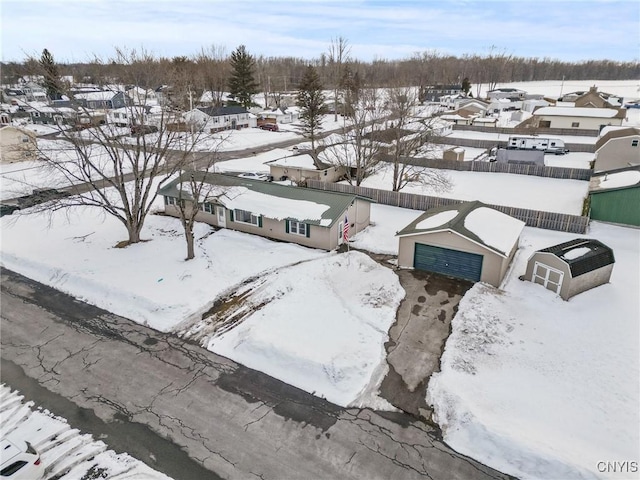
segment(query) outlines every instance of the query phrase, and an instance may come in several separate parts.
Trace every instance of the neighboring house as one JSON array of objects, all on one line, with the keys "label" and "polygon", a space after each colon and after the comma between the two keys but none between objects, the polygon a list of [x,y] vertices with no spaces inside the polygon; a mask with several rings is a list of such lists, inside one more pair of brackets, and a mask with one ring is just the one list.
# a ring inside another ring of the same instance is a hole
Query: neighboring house
[{"label": "neighboring house", "polygon": [[473,121],[477,114],[469,111],[459,111],[453,113],[440,115],[439,118],[453,123],[459,125],[471,125]]},{"label": "neighboring house", "polygon": [[108,110],[106,114],[106,122],[119,127],[129,127],[133,125],[145,125],[149,123],[149,119],[148,114],[149,108],[142,105],[138,105],[132,106]]},{"label": "neighboring house", "polygon": [[146,89],[136,86],[131,86],[125,90],[126,95],[132,104],[137,105],[153,105],[157,104],[157,97],[156,92],[152,89]]},{"label": "neighboring house", "polygon": [[185,113],[184,117],[187,123],[192,123],[196,125],[200,128],[207,129],[212,133],[224,130],[245,128],[251,126],[250,114],[244,107],[238,106],[229,106],[227,107],[199,107],[190,111]]},{"label": "neighboring house", "polygon": [[464,161],[465,149],[461,147],[453,147],[443,151],[443,160],[450,161]]},{"label": "neighboring house", "polygon": [[590,219],[625,225],[640,226],[640,164],[635,166],[594,174],[591,178],[589,189],[590,201]]},{"label": "neighboring house", "polygon": [[496,127],[498,119],[495,117],[477,117],[472,119],[472,125],[475,125],[487,127]]},{"label": "neighboring house", "polygon": [[40,84],[30,81],[21,86],[20,89],[25,93],[27,101],[34,101],[47,102],[47,91]]},{"label": "neighboring house", "polygon": [[328,182],[336,182],[344,178],[347,172],[345,167],[326,164],[320,161],[315,161],[313,157],[309,154],[300,154],[285,157],[266,162],[270,169],[270,175],[277,180],[289,180],[299,183],[310,179]]},{"label": "neighboring house", "polygon": [[118,109],[127,105],[127,98],[123,92],[103,91],[98,92],[78,93],[74,94],[74,100],[85,108],[92,109]]},{"label": "neighboring house", "polygon": [[587,130],[599,130],[609,125],[620,126],[626,117],[626,109],[598,108],[556,107],[544,107],[538,109],[533,112],[532,122],[534,127],[545,128],[557,128]]},{"label": "neighboring house", "polygon": [[34,102],[28,112],[31,118],[31,120],[34,124],[55,125],[61,125],[74,123],[77,113],[73,108],[67,107],[51,107],[40,103],[36,105]]},{"label": "neighboring house", "polygon": [[262,123],[271,123],[286,124],[291,123],[298,120],[298,112],[293,110],[276,108],[276,109],[264,111],[256,113],[258,120],[258,126]]},{"label": "neighboring house", "polygon": [[[343,243],[343,231],[345,219],[349,222],[350,237],[368,227],[370,220],[370,199],[354,195],[281,185],[269,182],[255,181],[232,176],[202,172],[184,173],[184,178],[189,178],[194,174],[199,182],[203,178],[208,188],[203,190],[197,220],[221,228],[226,228],[283,241],[326,250],[333,250]],[[178,202],[185,201],[188,209],[191,203],[187,193],[179,190],[183,177],[179,177],[157,192],[165,199],[165,214],[179,217]]]},{"label": "neighboring house", "polygon": [[35,160],[37,156],[37,139],[36,134],[30,131],[11,126],[2,126],[0,129],[0,163],[10,163],[25,160]]},{"label": "neighboring house", "polygon": [[524,278],[529,281],[541,285],[559,295],[565,300],[587,290],[609,282],[615,260],[613,252],[609,247],[596,240],[583,238],[573,240],[537,251],[530,257]]},{"label": "neighboring house", "polygon": [[515,99],[524,100],[528,92],[514,88],[497,88],[487,92],[487,98],[491,100],[502,99]]},{"label": "neighboring house", "polygon": [[528,99],[523,101],[521,106],[521,110],[525,112],[532,113],[539,108],[550,106],[550,102],[543,99]]},{"label": "neighboring house", "polygon": [[495,113],[499,113],[505,111],[513,111],[520,110],[524,102],[520,100],[515,101],[511,99],[505,98],[499,98],[497,99],[493,99],[486,108],[486,111],[491,114]]},{"label": "neighboring house", "polygon": [[459,84],[453,84],[451,85],[436,85],[425,87],[421,96],[423,98],[419,99],[423,102],[440,102],[441,97],[445,96],[462,94],[462,86]]},{"label": "neighboring house", "polygon": [[491,208],[478,201],[474,201],[430,209],[412,222],[396,234],[399,238],[398,266],[424,270],[474,282],[481,281],[499,288],[519,244],[519,238],[525,223]]},{"label": "neighboring house", "polygon": [[17,88],[6,88],[2,90],[2,101],[9,104],[14,105],[20,101],[25,102],[27,99],[26,93],[22,90]]},{"label": "neighboring house", "polygon": [[77,114],[75,128],[80,129],[95,127],[106,123],[106,112],[85,111]]},{"label": "neighboring house", "polygon": [[614,128],[613,127],[603,129],[595,145],[595,161],[594,168],[595,172],[612,170],[640,164],[640,127],[628,127]]},{"label": "neighboring house", "polygon": [[598,92],[596,86],[592,86],[588,91],[576,96],[573,101],[576,107],[607,108],[617,108],[622,107],[623,103],[622,97],[615,96],[615,95],[603,92]]}]

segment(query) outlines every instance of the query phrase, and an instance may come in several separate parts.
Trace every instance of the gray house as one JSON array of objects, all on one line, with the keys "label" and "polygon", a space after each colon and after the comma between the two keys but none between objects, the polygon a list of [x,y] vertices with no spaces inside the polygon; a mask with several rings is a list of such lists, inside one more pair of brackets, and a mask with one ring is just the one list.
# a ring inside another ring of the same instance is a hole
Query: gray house
[{"label": "gray house", "polygon": [[525,279],[543,286],[559,295],[565,300],[584,291],[609,282],[615,260],[612,249],[597,240],[580,238],[537,251],[529,259],[525,275]]},{"label": "gray house", "polygon": [[[226,175],[203,172],[188,172],[159,190],[159,195],[164,196],[165,214],[179,217],[179,205],[182,201],[187,208],[194,205],[200,210],[195,220],[221,228],[226,228],[283,241],[326,250],[333,250],[343,243],[343,229],[346,220],[349,224],[350,236],[358,233],[369,225],[371,200],[360,196],[289,186]],[[192,176],[206,184],[196,205],[187,191],[188,179]]]},{"label": "gray house", "polygon": [[474,201],[433,208],[421,215],[398,233],[399,241],[398,266],[419,269],[475,282],[480,281],[499,287],[519,244],[519,238],[525,224],[521,221],[493,209],[478,201]]}]

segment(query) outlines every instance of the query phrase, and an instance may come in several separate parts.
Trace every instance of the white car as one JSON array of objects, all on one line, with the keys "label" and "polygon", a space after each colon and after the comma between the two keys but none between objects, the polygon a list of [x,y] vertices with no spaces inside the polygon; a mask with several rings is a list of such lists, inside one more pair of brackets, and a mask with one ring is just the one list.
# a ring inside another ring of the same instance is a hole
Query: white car
[{"label": "white car", "polygon": [[38,480],[43,478],[45,468],[41,461],[39,453],[32,447],[30,443],[21,439],[12,437],[4,437],[0,442],[0,478],[10,480]]},{"label": "white car", "polygon": [[246,172],[239,174],[238,177],[249,179],[262,181],[266,181],[269,179],[269,175],[265,173],[259,172]]}]

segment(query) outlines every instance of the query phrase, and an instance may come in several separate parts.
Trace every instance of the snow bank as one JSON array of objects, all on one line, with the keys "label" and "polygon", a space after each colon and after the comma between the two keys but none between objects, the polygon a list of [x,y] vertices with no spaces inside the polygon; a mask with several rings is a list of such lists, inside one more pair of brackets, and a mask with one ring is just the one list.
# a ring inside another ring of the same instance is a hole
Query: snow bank
[{"label": "snow bank", "polygon": [[264,305],[238,326],[219,337],[213,338],[207,346],[210,350],[343,406],[349,405],[368,385],[373,373],[385,359],[384,343],[388,338],[387,332],[395,320],[396,311],[405,293],[395,273],[371,260],[366,254],[351,252],[346,254],[334,255],[278,270],[268,277],[251,299],[252,304]]}]

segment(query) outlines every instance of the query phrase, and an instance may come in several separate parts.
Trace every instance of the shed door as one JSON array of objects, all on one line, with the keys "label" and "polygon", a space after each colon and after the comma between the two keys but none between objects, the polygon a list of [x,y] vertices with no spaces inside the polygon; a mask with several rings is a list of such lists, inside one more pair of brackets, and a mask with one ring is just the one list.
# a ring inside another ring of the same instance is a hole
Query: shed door
[{"label": "shed door", "polygon": [[428,245],[416,243],[414,253],[414,268],[442,274],[471,281],[480,281],[482,270],[483,256],[478,254],[471,253]]},{"label": "shed door", "polygon": [[561,289],[564,275],[564,272],[553,268],[549,266],[536,261],[534,267],[531,281],[541,285],[559,295]]}]

